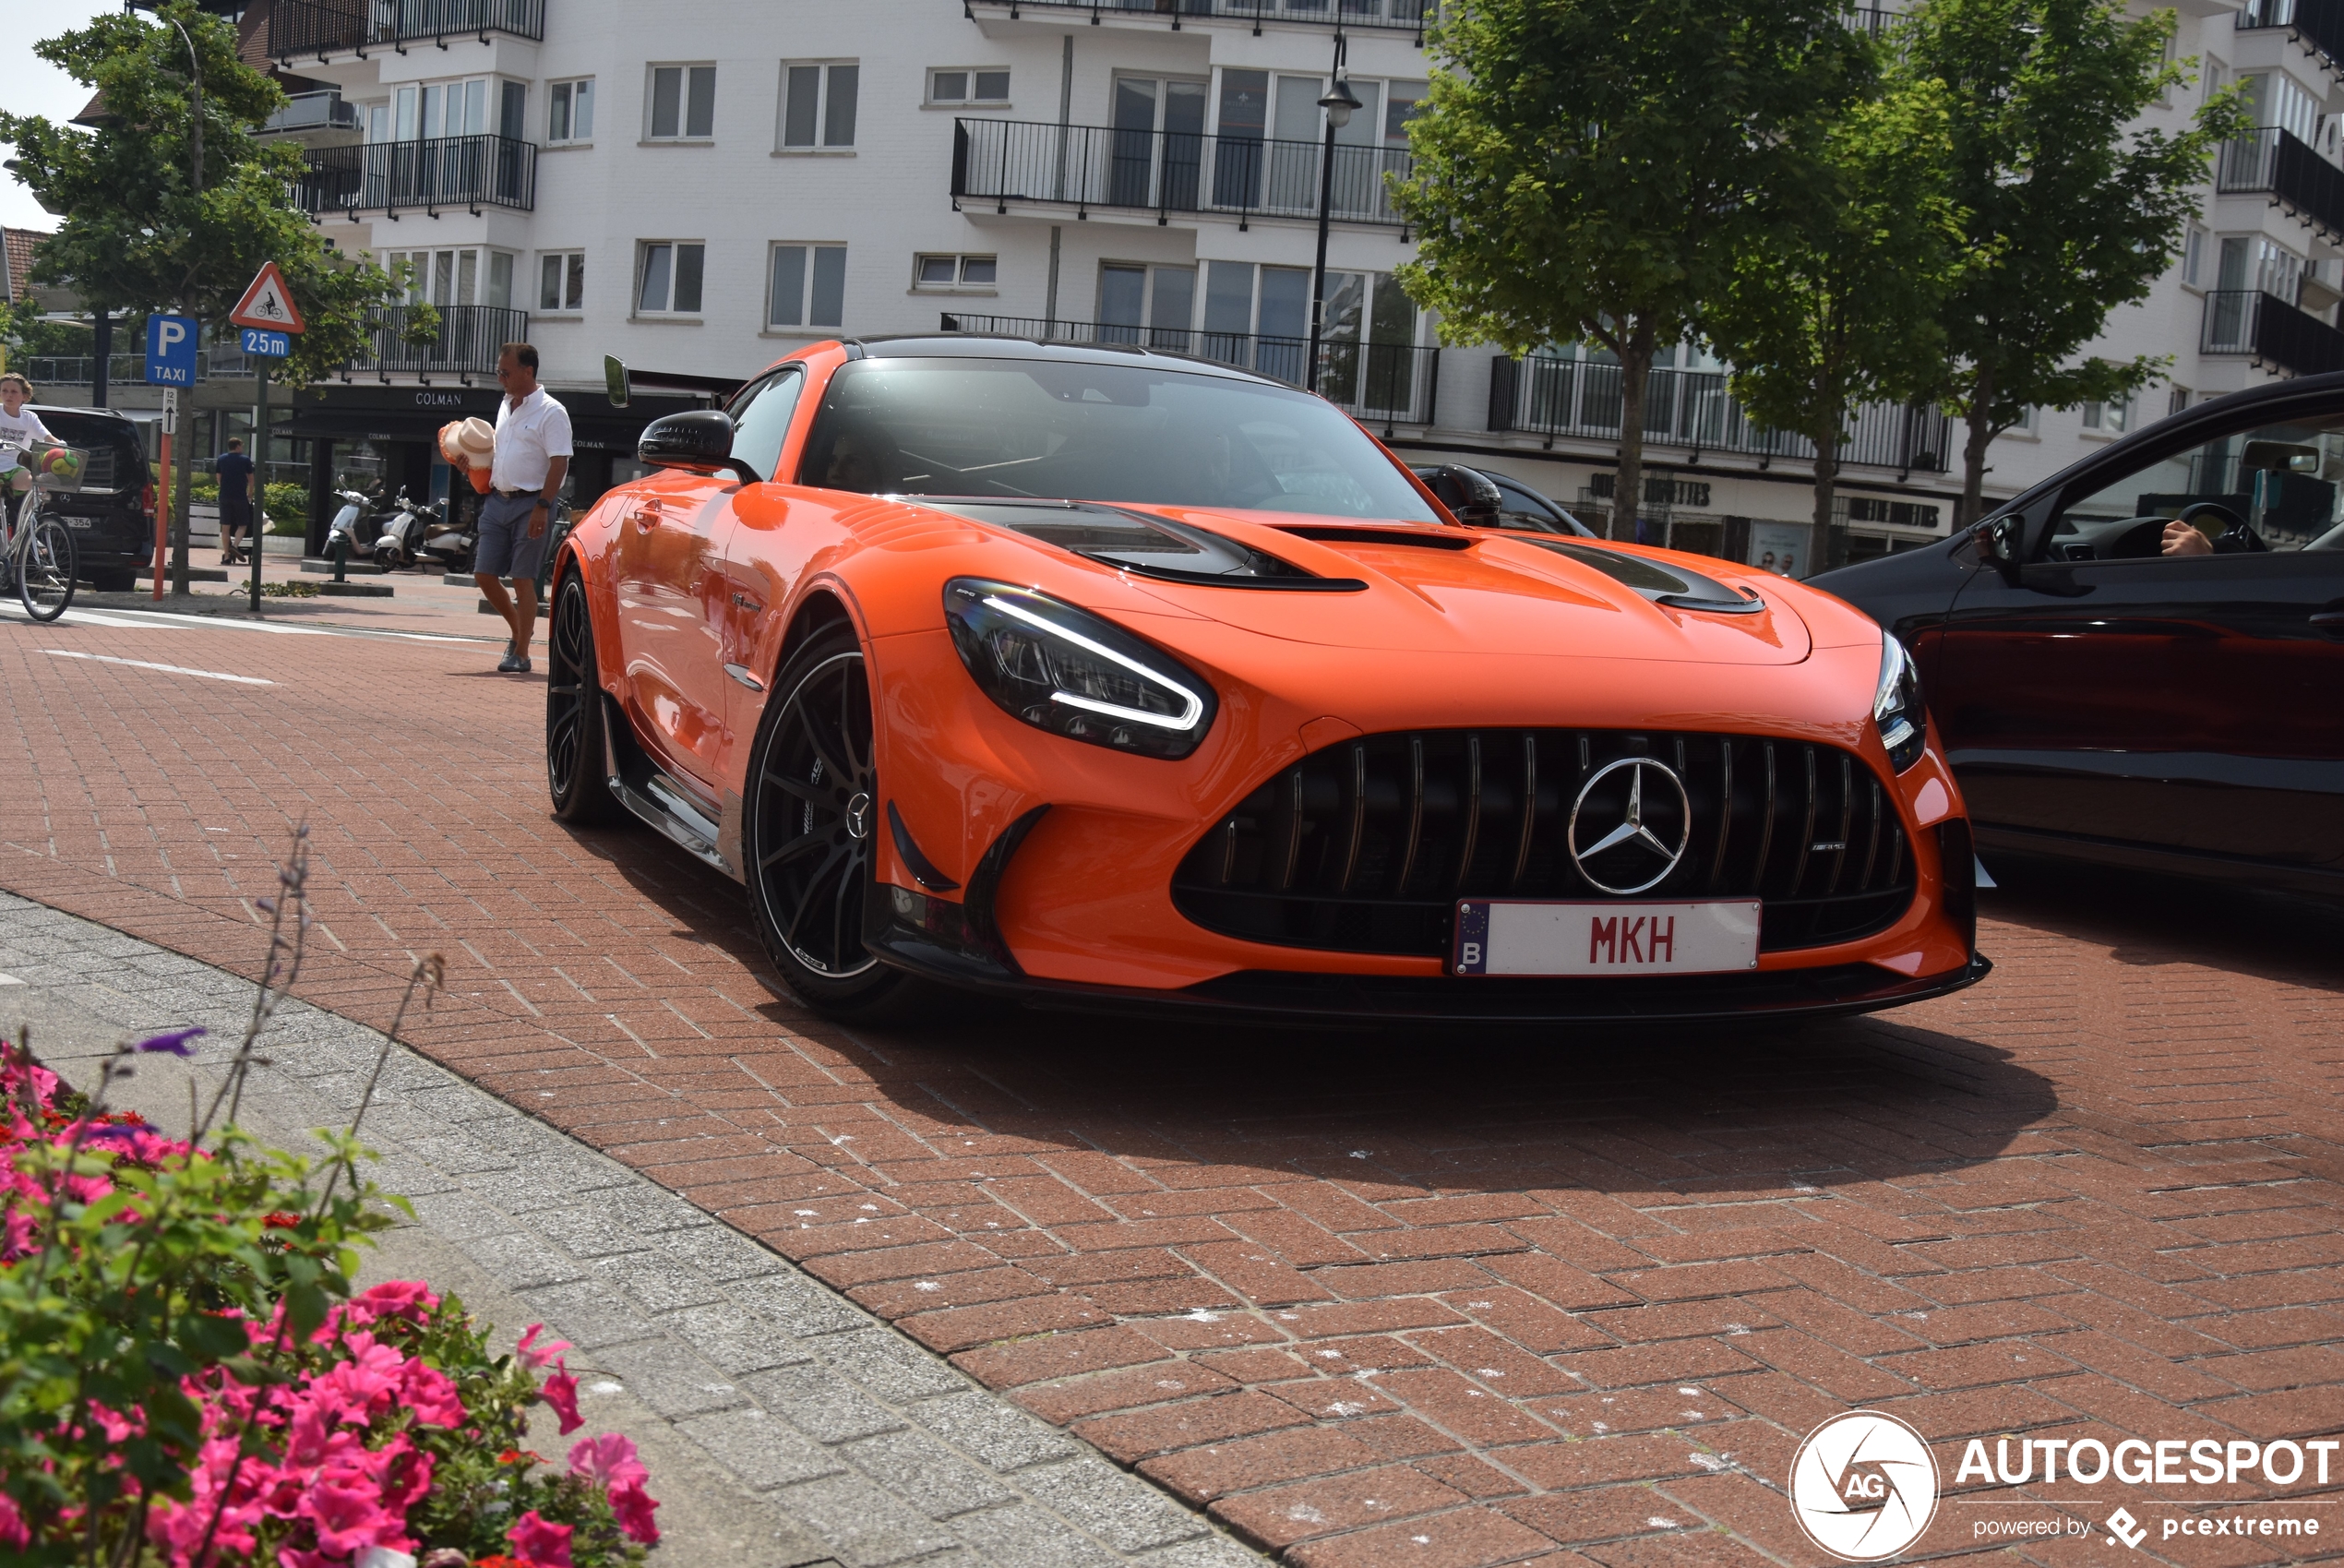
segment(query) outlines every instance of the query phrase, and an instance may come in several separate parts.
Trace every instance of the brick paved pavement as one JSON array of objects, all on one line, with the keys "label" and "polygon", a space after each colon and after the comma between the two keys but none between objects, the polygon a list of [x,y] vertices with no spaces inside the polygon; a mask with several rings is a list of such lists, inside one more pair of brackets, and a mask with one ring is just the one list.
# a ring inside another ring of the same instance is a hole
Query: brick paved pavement
[{"label": "brick paved pavement", "polygon": [[[1780,1494],[1800,1434],[1855,1404],[1897,1412],[1954,1457],[1967,1436],[2305,1438],[2344,1426],[2344,1242],[2338,1234],[2344,917],[2279,901],[2076,877],[1989,899],[1985,944],[2002,967],[1986,987],[1879,1018],[1761,1034],[1549,1039],[1250,1034],[1022,1017],[931,1036],[849,1033],[771,995],[734,890],[637,832],[569,833],[546,820],[537,750],[539,687],[493,677],[471,650],[233,632],[0,628],[0,661],[19,720],[0,729],[0,885],[213,962],[244,964],[288,817],[313,823],[319,932],[304,993],[323,1006],[379,1023],[413,952],[447,953],[452,991],[416,1040],[430,1055],[737,1225],[981,1380],[1302,1565],[1814,1562]],[[2315,1541],[2147,1541],[2170,1562],[2229,1564],[2316,1555],[2344,1537],[2344,1506]],[[2254,1494],[2254,1488],[2115,1488],[2053,1490],[2133,1508]],[[280,680],[262,688],[51,656],[72,649]],[[1953,1497],[1922,1546],[1967,1550],[1986,1505]],[[2099,1535],[2017,1551],[2057,1563],[2101,1553]]]}]

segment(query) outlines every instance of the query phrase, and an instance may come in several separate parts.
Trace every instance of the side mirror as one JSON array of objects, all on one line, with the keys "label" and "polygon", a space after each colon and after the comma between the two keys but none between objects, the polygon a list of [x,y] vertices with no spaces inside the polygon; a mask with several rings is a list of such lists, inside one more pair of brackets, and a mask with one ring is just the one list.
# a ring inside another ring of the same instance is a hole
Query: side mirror
[{"label": "side mirror", "polygon": [[613,407],[625,408],[631,401],[631,383],[628,370],[625,363],[615,356],[605,355],[604,366],[606,395]]},{"label": "side mirror", "polygon": [[1504,497],[1494,483],[1479,472],[1459,464],[1448,464],[1434,472],[1428,485],[1463,525],[1473,527],[1500,527]]},{"label": "side mirror", "polygon": [[721,410],[689,410],[663,416],[647,424],[639,438],[636,458],[644,464],[710,474],[729,471],[751,485],[762,479],[750,466],[730,456],[735,432],[734,420]]},{"label": "side mirror", "polygon": [[2320,467],[2320,450],[2314,446],[2270,440],[2252,440],[2245,443],[2240,461],[2243,471],[2315,474]]},{"label": "side mirror", "polygon": [[2023,518],[2015,515],[2006,515],[1982,521],[1972,530],[1972,538],[1979,557],[1982,563],[1995,569],[2007,581],[2017,582],[2021,567]]}]

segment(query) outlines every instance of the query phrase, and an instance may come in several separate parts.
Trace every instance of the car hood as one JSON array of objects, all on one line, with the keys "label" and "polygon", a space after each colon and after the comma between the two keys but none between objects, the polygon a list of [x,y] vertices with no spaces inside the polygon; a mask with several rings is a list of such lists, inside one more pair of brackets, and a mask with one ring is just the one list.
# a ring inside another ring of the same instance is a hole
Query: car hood
[{"label": "car hood", "polygon": [[1557,542],[1580,552],[1610,551],[1694,572],[1760,597],[1760,609],[1730,614],[1671,606],[1654,600],[1580,557],[1517,533],[1267,513],[1118,504],[1118,510],[1147,513],[1224,535],[1323,578],[1353,580],[1365,585],[1354,592],[1305,592],[1162,581],[1133,575],[1131,586],[1178,610],[1272,638],[1335,648],[1400,652],[1526,653],[1703,664],[1787,664],[1805,660],[1813,646],[1809,628],[1771,579],[1715,559],[1577,540]]}]

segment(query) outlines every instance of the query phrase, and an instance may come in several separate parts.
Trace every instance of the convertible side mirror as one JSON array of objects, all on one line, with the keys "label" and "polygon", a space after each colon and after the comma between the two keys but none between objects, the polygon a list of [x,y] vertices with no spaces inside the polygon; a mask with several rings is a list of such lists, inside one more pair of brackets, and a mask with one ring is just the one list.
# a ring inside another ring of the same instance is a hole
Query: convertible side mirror
[{"label": "convertible side mirror", "polygon": [[735,428],[732,418],[721,410],[702,409],[676,413],[655,419],[645,426],[637,444],[637,461],[651,466],[675,468],[705,474],[730,472],[750,484],[761,483],[762,477],[745,462],[730,456]]}]

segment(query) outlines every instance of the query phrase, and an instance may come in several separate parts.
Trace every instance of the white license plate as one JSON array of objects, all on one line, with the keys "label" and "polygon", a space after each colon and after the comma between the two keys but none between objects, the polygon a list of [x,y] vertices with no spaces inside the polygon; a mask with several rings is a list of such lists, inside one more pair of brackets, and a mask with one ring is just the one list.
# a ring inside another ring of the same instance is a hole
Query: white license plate
[{"label": "white license plate", "polygon": [[69,527],[75,529],[89,529],[94,527],[94,520],[89,518],[69,516],[65,520]]},{"label": "white license plate", "polygon": [[1465,976],[1597,976],[1739,972],[1756,968],[1763,905],[1756,900],[1698,903],[1506,901],[1465,900],[1457,904],[1452,972]]}]

